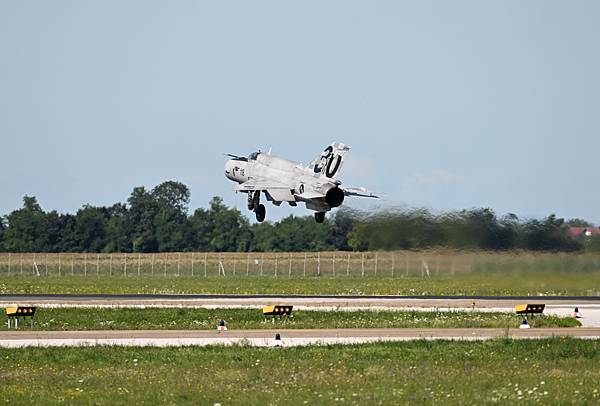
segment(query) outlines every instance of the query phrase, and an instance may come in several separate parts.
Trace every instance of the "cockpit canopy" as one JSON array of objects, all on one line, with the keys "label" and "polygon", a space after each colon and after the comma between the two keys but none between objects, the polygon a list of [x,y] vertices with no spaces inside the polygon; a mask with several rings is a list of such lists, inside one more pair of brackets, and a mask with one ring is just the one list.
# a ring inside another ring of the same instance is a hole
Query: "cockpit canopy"
[{"label": "cockpit canopy", "polygon": [[257,159],[261,152],[259,150],[258,152],[254,152],[252,153],[248,156],[248,160],[253,161]]}]

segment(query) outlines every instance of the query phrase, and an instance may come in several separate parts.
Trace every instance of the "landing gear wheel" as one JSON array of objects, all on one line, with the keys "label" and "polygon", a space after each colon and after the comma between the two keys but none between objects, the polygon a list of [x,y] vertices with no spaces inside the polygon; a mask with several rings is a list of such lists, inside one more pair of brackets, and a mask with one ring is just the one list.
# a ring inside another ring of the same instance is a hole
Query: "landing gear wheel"
[{"label": "landing gear wheel", "polygon": [[317,223],[323,223],[325,219],[325,213],[323,212],[316,212],[315,215],[315,219]]},{"label": "landing gear wheel", "polygon": [[263,204],[259,204],[255,209],[256,219],[258,222],[262,222],[265,220],[266,214],[266,209],[264,205]]}]

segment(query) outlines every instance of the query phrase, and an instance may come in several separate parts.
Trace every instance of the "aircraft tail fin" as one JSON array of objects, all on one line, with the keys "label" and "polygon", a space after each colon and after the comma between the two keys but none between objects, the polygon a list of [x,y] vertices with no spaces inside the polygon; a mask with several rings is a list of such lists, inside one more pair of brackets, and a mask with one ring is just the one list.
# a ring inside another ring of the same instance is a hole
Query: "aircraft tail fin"
[{"label": "aircraft tail fin", "polygon": [[335,179],[337,175],[338,175],[343,163],[343,158],[350,148],[346,145],[342,143],[333,143],[326,148],[320,155],[311,162],[310,166],[315,173],[319,173],[328,178]]}]

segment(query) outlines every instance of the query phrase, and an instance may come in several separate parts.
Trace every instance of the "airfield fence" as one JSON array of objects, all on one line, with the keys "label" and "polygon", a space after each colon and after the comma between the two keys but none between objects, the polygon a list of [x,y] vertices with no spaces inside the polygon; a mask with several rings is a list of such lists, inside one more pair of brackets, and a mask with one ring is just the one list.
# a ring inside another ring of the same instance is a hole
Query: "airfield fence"
[{"label": "airfield fence", "polygon": [[328,277],[359,276],[403,277],[414,276],[429,277],[443,273],[450,274],[478,271],[532,271],[539,270],[575,272],[600,270],[600,254],[544,253],[520,252],[501,253],[495,252],[399,251],[392,252],[371,251],[365,252],[235,253],[207,253],[185,252],[145,254],[141,253],[0,253],[0,277],[21,275],[52,276],[95,276],[212,277],[258,276],[273,277],[307,277],[324,276]]}]

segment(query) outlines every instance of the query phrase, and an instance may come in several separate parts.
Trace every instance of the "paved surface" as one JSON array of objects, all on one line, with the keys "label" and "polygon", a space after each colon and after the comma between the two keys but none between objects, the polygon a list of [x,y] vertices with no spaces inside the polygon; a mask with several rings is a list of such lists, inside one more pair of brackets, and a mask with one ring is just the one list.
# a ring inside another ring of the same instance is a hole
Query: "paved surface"
[{"label": "paved surface", "polygon": [[568,302],[575,301],[600,303],[600,296],[478,296],[461,296],[439,295],[435,296],[427,295],[406,296],[388,295],[284,295],[262,294],[242,295],[234,294],[108,294],[76,295],[66,294],[0,294],[0,301],[36,300],[41,301],[76,301],[80,302],[91,301],[172,301],[224,300],[250,300],[254,299],[259,300],[279,298],[284,298],[290,300],[319,300],[326,301],[330,299],[368,300],[385,301],[408,300],[456,300],[461,299],[466,301],[481,300],[497,300],[501,301],[512,300],[522,301],[538,298],[555,302]]},{"label": "paved surface", "polygon": [[514,308],[515,304],[528,303],[543,303],[555,305],[600,305],[600,297],[581,297],[577,296],[571,297],[549,296],[542,297],[475,296],[306,296],[284,295],[72,295],[0,295],[0,304],[13,303],[45,305],[50,304],[77,305],[88,305],[99,306],[103,305],[120,306],[165,306],[169,305],[178,306],[263,306],[269,303],[282,303],[299,306],[328,307],[404,307],[451,308]]},{"label": "paved surface", "polygon": [[355,344],[381,341],[442,340],[484,340],[501,337],[508,337],[516,339],[530,339],[560,336],[566,336],[584,339],[600,339],[600,328],[545,328],[524,330],[517,329],[349,329],[291,330],[244,330],[221,332],[201,330],[193,331],[162,330],[114,331],[16,331],[0,332],[0,347],[15,348],[33,346],[79,346],[102,345],[147,346],[218,345],[246,344],[256,346],[274,346],[275,333],[280,333],[284,346],[291,346],[315,344]]}]

